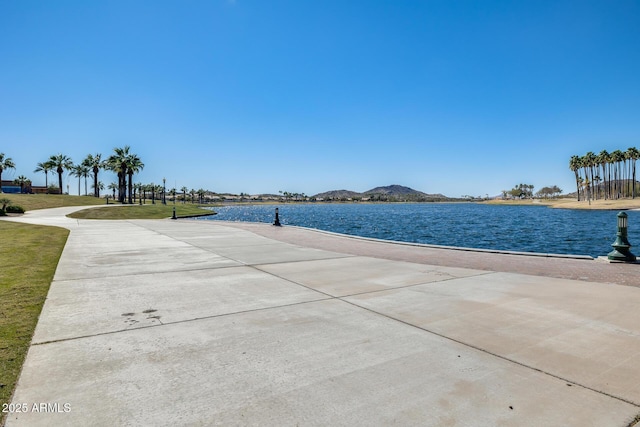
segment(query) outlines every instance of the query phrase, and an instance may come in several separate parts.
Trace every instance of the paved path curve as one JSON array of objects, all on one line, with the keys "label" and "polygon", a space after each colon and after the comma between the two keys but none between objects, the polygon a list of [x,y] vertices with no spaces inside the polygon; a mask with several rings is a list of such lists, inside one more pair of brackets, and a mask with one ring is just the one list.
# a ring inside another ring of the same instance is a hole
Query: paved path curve
[{"label": "paved path curve", "polygon": [[640,289],[631,286],[519,274],[461,262],[451,267],[421,249],[379,243],[365,249],[353,247],[355,240],[303,230],[227,224],[185,220],[90,221],[64,218],[71,209],[32,212],[17,220],[66,227],[71,230],[26,359],[13,402],[28,411],[10,413],[7,426],[222,425],[254,425],[587,426],[634,426],[640,409]]}]

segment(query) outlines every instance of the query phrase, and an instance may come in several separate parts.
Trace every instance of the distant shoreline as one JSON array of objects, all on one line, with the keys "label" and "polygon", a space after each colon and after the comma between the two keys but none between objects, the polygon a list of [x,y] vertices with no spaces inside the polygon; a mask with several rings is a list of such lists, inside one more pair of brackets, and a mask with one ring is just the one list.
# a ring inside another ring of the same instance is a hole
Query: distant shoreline
[{"label": "distant shoreline", "polygon": [[541,199],[509,200],[493,200],[480,202],[485,204],[508,205],[538,205],[545,206],[556,209],[571,209],[594,210],[640,210],[640,198],[631,199],[606,200],[602,199],[589,201],[584,200],[578,201],[575,199],[559,198],[561,199]]},{"label": "distant shoreline", "polygon": [[356,201],[258,201],[254,200],[236,201],[226,201],[214,203],[216,205],[228,206],[245,205],[278,205],[301,204],[426,204],[461,203],[475,203],[495,205],[536,206],[544,206],[555,209],[607,210],[640,210],[640,198],[633,199],[603,200],[581,201],[574,199],[561,198],[559,199],[534,199],[512,200],[501,200],[497,199],[481,201],[465,201],[459,200],[427,202],[421,201],[404,201],[400,202],[386,201]]}]

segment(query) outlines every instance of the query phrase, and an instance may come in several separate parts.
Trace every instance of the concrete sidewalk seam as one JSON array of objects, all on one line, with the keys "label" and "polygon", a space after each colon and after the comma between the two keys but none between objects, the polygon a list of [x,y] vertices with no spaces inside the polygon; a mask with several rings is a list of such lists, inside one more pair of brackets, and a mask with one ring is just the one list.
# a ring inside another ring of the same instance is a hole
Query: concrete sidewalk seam
[{"label": "concrete sidewalk seam", "polygon": [[[454,280],[458,280],[462,277],[454,277],[452,276],[442,280],[427,282],[422,282],[413,284],[393,286],[383,289],[364,291],[356,293],[336,296],[303,284],[282,276],[277,275],[269,271],[263,270],[257,266],[251,266],[259,271],[270,275],[279,279],[281,279],[310,290],[318,292],[337,299],[338,299],[363,295],[390,291],[398,289],[405,289],[418,286],[433,285]],[[469,277],[476,277],[497,274],[497,272],[487,271]],[[258,265],[269,265],[280,264],[282,263],[264,263]],[[298,262],[309,262],[307,261],[295,261]],[[284,264],[288,264],[285,261]]]},{"label": "concrete sidewalk seam", "polygon": [[[118,278],[123,279],[128,277],[132,277],[178,273],[205,271],[213,270],[214,271],[228,269],[247,267],[252,267],[249,265],[243,264],[241,265],[225,265],[218,267],[203,267],[181,270],[159,271],[155,271],[135,273],[111,274],[106,277],[111,278]],[[87,280],[103,279],[106,276],[87,276],[83,277],[54,279],[51,284],[58,282],[71,282]]]},{"label": "concrete sidewalk seam", "polygon": [[49,344],[72,341],[101,336],[110,335],[160,327],[211,319],[243,314],[270,310],[301,305],[324,301],[337,300],[340,298],[330,296],[329,298],[321,298],[293,303],[239,311],[199,317],[163,323],[158,319],[159,324],[148,325],[132,328],[122,329],[111,331],[60,339],[38,342],[32,342],[30,346],[41,346]]},{"label": "concrete sidewalk seam", "polygon": [[[193,247],[216,255],[229,260],[240,263],[245,266],[262,265],[281,264],[285,263],[306,262],[306,260],[283,261],[279,262],[262,262],[258,264],[253,264],[245,262],[217,252],[213,249],[200,246],[191,242],[164,234],[143,225],[130,222],[132,224],[153,232],[157,234],[188,245]],[[326,258],[322,258],[327,260],[336,259],[340,259],[354,257],[358,255],[348,254],[340,254],[340,256]],[[268,246],[272,243],[267,243],[263,245],[246,245],[242,247],[253,247]],[[306,247],[289,243],[286,243],[298,249],[303,249]],[[259,236],[252,232],[249,233]],[[279,243],[285,243],[284,241]]]},{"label": "concrete sidewalk seam", "polygon": [[340,297],[339,299],[347,303],[370,312],[398,322],[434,335],[473,349],[497,358],[523,367],[563,381],[568,384],[572,384],[608,397],[634,406],[640,408],[640,404],[630,400],[590,387],[543,370],[495,353],[479,347],[425,328],[377,311],[366,307],[361,306],[353,302],[345,300]]},{"label": "concrete sidewalk seam", "polygon": [[[372,313],[386,318],[443,338],[492,356],[523,367],[549,376],[565,382],[606,396],[632,405],[640,408],[640,404],[612,394],[599,390],[590,387],[543,370],[517,361],[465,342],[408,322],[402,320],[381,312],[365,307],[344,299],[353,295],[340,296],[336,297],[292,280],[261,270],[257,266],[253,266],[255,269],[306,288],[329,296],[333,299],[341,301]],[[380,292],[395,289],[427,285],[431,283],[441,283],[442,281],[432,282],[409,285],[400,287],[368,292],[364,292],[357,295]],[[496,274],[496,272],[488,272],[483,274],[478,274],[481,276]],[[450,278],[443,281],[454,280],[460,278]]]}]

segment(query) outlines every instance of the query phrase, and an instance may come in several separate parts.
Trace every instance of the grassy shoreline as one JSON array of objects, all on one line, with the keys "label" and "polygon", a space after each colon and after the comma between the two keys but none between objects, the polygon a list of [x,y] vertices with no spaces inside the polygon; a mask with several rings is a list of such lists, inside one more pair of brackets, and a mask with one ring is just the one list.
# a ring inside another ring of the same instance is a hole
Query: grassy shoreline
[{"label": "grassy shoreline", "polygon": [[[18,223],[0,220],[0,233],[3,243],[0,247],[0,318],[0,405],[10,402],[40,314],[56,269],[61,254],[70,231],[62,228]],[[4,423],[4,414],[0,414],[0,426]]]}]

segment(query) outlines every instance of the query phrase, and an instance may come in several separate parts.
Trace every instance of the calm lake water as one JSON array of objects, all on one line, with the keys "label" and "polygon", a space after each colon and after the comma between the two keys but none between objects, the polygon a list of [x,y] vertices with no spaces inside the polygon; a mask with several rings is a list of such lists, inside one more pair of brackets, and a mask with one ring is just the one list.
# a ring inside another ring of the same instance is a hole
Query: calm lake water
[{"label": "calm lake water", "polygon": [[[295,225],[346,234],[389,240],[451,246],[531,252],[601,256],[609,253],[617,231],[617,211],[597,211],[552,209],[541,206],[507,206],[464,203],[439,204],[423,203],[419,204],[278,204],[280,220],[283,225]],[[215,208],[217,215],[198,219],[273,223],[275,205],[253,205],[249,206],[228,206]],[[629,240],[634,254],[640,255],[640,218],[640,211],[627,211],[629,218]]]}]

